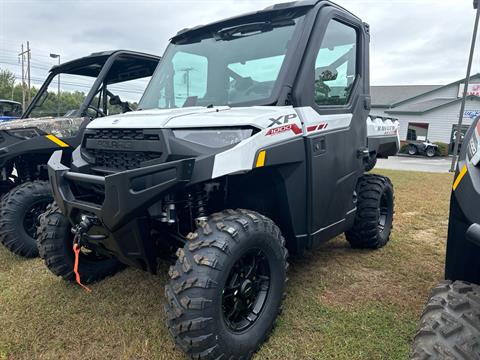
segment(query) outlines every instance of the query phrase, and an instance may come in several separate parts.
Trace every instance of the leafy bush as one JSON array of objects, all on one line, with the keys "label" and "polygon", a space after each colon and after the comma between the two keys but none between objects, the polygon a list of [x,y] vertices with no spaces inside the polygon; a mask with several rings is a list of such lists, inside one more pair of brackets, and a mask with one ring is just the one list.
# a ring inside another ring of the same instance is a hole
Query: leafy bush
[{"label": "leafy bush", "polygon": [[449,149],[449,145],[445,143],[441,142],[434,142],[434,144],[438,145],[437,152],[438,155],[441,156],[448,156]]},{"label": "leafy bush", "polygon": [[408,153],[408,149],[409,145],[407,143],[403,143],[405,144],[402,144],[400,148],[399,153],[407,154]]}]

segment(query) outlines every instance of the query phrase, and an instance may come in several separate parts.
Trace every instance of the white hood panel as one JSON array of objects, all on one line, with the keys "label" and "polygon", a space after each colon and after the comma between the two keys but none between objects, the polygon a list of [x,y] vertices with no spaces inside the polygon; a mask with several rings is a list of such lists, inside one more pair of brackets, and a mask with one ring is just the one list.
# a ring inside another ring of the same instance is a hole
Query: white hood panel
[{"label": "white hood panel", "polygon": [[286,111],[294,112],[291,106],[282,107],[274,106],[263,106],[239,108],[231,108],[227,106],[209,108],[201,107],[194,107],[174,109],[164,109],[145,110],[110,116],[96,119],[88,125],[88,129],[148,129],[171,128],[188,128],[211,127],[240,126],[254,126],[261,129],[268,127],[272,122],[269,118],[277,118],[285,115]]}]

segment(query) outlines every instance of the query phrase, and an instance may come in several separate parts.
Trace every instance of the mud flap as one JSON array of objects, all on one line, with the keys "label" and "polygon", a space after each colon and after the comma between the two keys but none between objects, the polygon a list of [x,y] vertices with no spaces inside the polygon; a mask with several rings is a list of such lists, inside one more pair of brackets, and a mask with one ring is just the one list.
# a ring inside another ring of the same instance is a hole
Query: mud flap
[{"label": "mud flap", "polygon": [[447,251],[446,256],[445,279],[454,281],[457,280],[462,280],[480,284],[480,246],[467,239],[467,231],[472,224],[470,223],[461,209],[454,193],[451,197],[450,214],[448,230]]}]

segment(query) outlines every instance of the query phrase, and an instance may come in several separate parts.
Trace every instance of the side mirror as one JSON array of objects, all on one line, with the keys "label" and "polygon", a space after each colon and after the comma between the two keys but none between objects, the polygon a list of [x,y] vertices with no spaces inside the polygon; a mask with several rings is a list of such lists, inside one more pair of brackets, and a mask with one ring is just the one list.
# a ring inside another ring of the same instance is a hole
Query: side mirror
[{"label": "side mirror", "polygon": [[338,72],[335,70],[324,70],[320,75],[320,79],[325,82],[326,81],[331,81],[336,80],[338,76]]}]

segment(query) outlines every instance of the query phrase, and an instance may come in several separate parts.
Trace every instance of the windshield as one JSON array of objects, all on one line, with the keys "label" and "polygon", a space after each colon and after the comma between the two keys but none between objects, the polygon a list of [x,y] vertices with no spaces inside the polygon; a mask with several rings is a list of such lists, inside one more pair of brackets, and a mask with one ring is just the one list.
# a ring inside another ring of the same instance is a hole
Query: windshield
[{"label": "windshield", "polygon": [[288,51],[293,45],[291,41],[294,31],[304,16],[299,14],[265,22],[251,22],[237,25],[170,44],[166,51],[139,104],[139,109],[168,108],[220,105],[238,106],[243,103],[261,103],[271,97]]},{"label": "windshield", "polygon": [[19,104],[12,102],[5,102],[0,100],[0,117],[20,117],[21,115],[21,104]]}]

